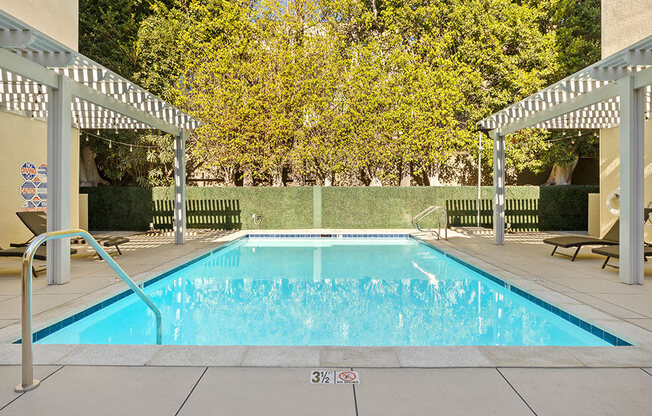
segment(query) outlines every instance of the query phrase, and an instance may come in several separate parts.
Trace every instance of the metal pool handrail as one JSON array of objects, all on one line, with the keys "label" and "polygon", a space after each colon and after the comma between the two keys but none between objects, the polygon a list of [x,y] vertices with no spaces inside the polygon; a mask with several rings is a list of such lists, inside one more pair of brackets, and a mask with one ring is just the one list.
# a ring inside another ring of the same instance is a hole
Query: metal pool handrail
[{"label": "metal pool handrail", "polygon": [[447,230],[448,226],[447,219],[447,212],[445,208],[441,206],[431,206],[426,209],[418,214],[412,219],[411,223],[413,227],[419,231],[430,231],[434,235],[436,231],[428,229],[422,229],[419,224],[425,218],[435,212],[437,212],[438,229],[436,233],[437,239],[441,239],[441,235],[442,215],[443,213],[443,219],[445,238],[447,241]]},{"label": "metal pool handrail", "polygon": [[162,343],[162,322],[160,310],[156,306],[143,292],[138,286],[88,232],[80,229],[49,232],[39,235],[32,241],[24,252],[22,266],[22,304],[21,327],[22,333],[21,337],[22,353],[22,383],[15,387],[15,392],[26,392],[39,387],[40,381],[33,378],[32,316],[32,263],[36,251],[45,241],[73,237],[80,237],[85,239],[97,253],[116,273],[146,304],[155,313],[157,329],[157,345]]}]

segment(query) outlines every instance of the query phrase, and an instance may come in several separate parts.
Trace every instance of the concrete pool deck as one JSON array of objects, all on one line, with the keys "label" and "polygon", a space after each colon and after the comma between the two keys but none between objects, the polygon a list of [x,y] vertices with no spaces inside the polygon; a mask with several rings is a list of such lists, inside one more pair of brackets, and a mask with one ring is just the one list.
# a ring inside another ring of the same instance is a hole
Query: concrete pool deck
[{"label": "concrete pool deck", "polygon": [[[272,408],[277,404],[304,403],[292,394],[291,386],[311,397],[313,391],[333,406],[341,400],[348,403],[341,412],[351,412],[351,401],[355,402],[351,386],[309,386],[308,368],[359,368],[363,384],[357,387],[357,409],[363,414],[383,414],[372,407],[386,400],[389,406],[406,406],[404,411],[391,414],[420,414],[443,400],[452,406],[447,414],[545,414],[564,414],[553,410],[568,400],[591,414],[601,414],[592,407],[608,397],[611,403],[621,403],[617,414],[636,414],[637,409],[649,409],[652,392],[652,318],[652,278],[646,278],[646,285],[632,286],[619,283],[616,269],[600,270],[601,259],[585,248],[575,263],[562,256],[550,257],[550,248],[540,243],[545,233],[508,234],[505,247],[496,246],[481,230],[464,229],[449,232],[449,241],[429,241],[435,246],[634,344],[630,347],[357,347],[155,346],[60,345],[35,345],[35,363],[43,366],[37,372],[54,372],[39,388],[24,397],[8,393],[19,380],[20,346],[7,344],[19,337],[19,259],[0,259],[0,342],[0,379],[5,388],[0,396],[0,407],[14,400],[1,414],[39,413],[37,404],[51,400],[73,374],[115,372],[116,381],[132,373],[171,386],[187,376],[195,382],[180,403],[174,402],[169,409],[156,414],[192,414],[203,407],[191,403],[218,404],[219,392],[201,376],[227,374],[235,380],[255,379],[258,370],[262,378],[286,380],[269,386],[261,381],[247,381],[256,391],[270,393],[259,401],[247,399],[247,391],[238,392],[242,407],[254,403]],[[35,330],[47,326],[124,290],[125,284],[116,280],[107,266],[87,255],[73,259],[71,282],[61,286],[46,286],[42,274],[34,283]],[[190,237],[186,246],[173,246],[171,237],[134,236],[117,261],[136,281],[145,281],[245,233],[202,232]],[[503,383],[507,390],[493,394],[506,407],[504,412],[485,412],[481,392]],[[413,230],[293,230],[292,233],[405,233]],[[455,397],[458,387],[461,394],[471,388],[460,401],[477,398],[477,412],[437,395]],[[92,395],[100,387],[83,384],[80,389],[90,389],[87,400],[101,400],[102,395]],[[549,391],[554,403],[540,403],[540,391]],[[438,380],[452,376],[454,386],[438,385]],[[593,394],[595,404],[580,400],[582,394]],[[125,386],[116,385],[107,389],[117,391]],[[337,396],[347,388],[346,398]],[[407,403],[419,396],[420,403]],[[31,396],[30,403],[19,404]],[[638,398],[629,397],[636,391]]]},{"label": "concrete pool deck", "polygon": [[305,368],[168,367],[143,366],[130,367],[64,366],[37,366],[34,373],[44,381],[38,389],[22,394],[14,393],[11,386],[20,375],[20,367],[4,366],[0,369],[0,415],[152,415],[306,415],[464,415],[537,415],[541,416],[648,415],[652,402],[652,369],[626,368],[565,369],[521,368],[478,368],[398,369],[354,368],[359,372],[360,385],[309,385],[310,370]]}]

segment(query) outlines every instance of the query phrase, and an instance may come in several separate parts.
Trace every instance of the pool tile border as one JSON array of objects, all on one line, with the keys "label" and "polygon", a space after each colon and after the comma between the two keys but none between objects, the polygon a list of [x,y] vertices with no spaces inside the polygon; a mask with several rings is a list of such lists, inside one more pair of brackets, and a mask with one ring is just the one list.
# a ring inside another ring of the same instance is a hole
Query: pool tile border
[{"label": "pool tile border", "polygon": [[[251,238],[321,238],[325,237],[342,238],[404,238],[412,239],[432,249],[458,263],[472,270],[495,283],[537,305],[551,312],[574,325],[602,339],[613,346],[632,346],[632,344],[592,324],[574,316],[551,304],[538,298],[487,272],[411,234],[399,233],[388,234],[384,233],[336,233],[318,233],[306,234],[290,233],[278,234],[252,233],[241,236],[177,266],[140,284],[143,289],[176,272],[206,257],[224,249],[241,240]],[[33,333],[32,340],[35,342],[100,310],[132,294],[132,289],[127,289],[103,301]],[[13,344],[20,344],[20,339]]]}]

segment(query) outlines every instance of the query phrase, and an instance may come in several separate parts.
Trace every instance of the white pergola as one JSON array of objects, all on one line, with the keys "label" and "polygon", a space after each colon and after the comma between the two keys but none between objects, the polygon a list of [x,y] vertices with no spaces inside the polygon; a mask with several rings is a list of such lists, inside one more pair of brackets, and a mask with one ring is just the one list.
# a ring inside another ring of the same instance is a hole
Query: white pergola
[{"label": "white pergola", "polygon": [[[108,69],[0,10],[0,105],[5,110],[17,112],[29,117],[47,119],[48,206],[47,217],[47,230],[53,231],[70,229],[71,175],[71,128],[100,129],[158,129],[175,137],[174,204],[174,231],[176,244],[183,244],[185,228],[185,145],[189,130],[196,128],[199,121]],[[49,284],[67,282],[70,277],[70,239],[51,240],[47,246],[47,280]]]},{"label": "white pergola", "polygon": [[494,242],[503,246],[505,229],[505,136],[527,128],[556,129],[599,129],[620,126],[620,262],[619,277],[621,282],[631,284],[644,284],[643,252],[644,238],[644,120],[650,117],[652,73],[652,35],[634,44],[480,121],[480,127],[487,130],[494,143]]}]

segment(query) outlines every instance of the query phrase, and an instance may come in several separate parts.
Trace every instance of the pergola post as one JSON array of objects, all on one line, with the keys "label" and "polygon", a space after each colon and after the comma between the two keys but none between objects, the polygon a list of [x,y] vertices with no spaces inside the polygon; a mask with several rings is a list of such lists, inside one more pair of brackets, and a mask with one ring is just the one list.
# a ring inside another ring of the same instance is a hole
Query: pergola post
[{"label": "pergola post", "polygon": [[179,245],[184,244],[185,240],[186,220],[185,187],[185,153],[186,141],[188,132],[185,130],[181,130],[174,140],[174,228],[175,244]]},{"label": "pergola post", "polygon": [[618,81],[620,90],[620,221],[619,278],[621,282],[629,284],[644,284],[644,131],[644,88],[635,88],[635,80],[633,76],[629,76]]},{"label": "pergola post", "polygon": [[494,190],[493,230],[494,238],[494,243],[498,245],[504,245],[505,225],[505,137],[503,133],[498,133],[493,137],[494,147],[494,176],[493,180]]},{"label": "pergola post", "polygon": [[[47,231],[69,230],[71,226],[71,127],[72,122],[71,107],[71,95],[69,79],[62,75],[57,75],[57,86],[49,89],[47,130],[47,159],[48,167],[47,180]],[[47,245],[47,264],[46,275],[48,284],[60,284],[67,283],[70,279],[70,240],[66,238],[49,241]]]}]

